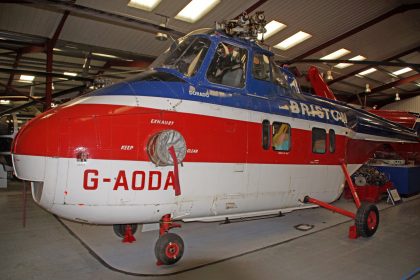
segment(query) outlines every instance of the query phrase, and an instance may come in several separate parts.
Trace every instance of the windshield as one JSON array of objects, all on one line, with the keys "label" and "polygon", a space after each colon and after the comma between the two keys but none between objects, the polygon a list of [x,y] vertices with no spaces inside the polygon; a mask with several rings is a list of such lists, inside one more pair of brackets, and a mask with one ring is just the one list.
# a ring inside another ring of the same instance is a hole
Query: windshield
[{"label": "windshield", "polygon": [[191,77],[195,75],[200,67],[207,52],[209,48],[211,42],[208,38],[191,36],[189,37],[183,38],[177,42],[174,43],[169,49],[153,62],[150,68],[157,68],[161,67],[163,68],[174,69],[178,71],[185,76]]}]

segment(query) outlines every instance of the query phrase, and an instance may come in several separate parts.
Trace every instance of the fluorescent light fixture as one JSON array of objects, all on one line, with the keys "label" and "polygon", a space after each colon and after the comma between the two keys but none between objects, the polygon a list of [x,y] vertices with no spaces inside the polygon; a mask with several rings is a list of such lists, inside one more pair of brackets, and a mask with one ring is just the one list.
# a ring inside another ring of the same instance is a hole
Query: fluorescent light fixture
[{"label": "fluorescent light fixture", "polygon": [[273,47],[283,50],[287,50],[304,41],[313,36],[303,31],[300,31],[295,34],[284,40],[278,44]]},{"label": "fluorescent light fixture", "polygon": [[[285,28],[286,26],[285,24],[272,20],[272,21],[268,23],[265,27],[266,31],[267,30],[264,34],[264,39],[266,39],[273,35],[274,34]],[[262,34],[258,34],[258,40],[262,40],[263,37]]]},{"label": "fluorescent light fixture", "polygon": [[337,59],[349,53],[350,53],[350,51],[346,49],[342,48],[332,53],[320,58],[322,60],[330,60]]},{"label": "fluorescent light fixture", "polygon": [[[350,63],[340,63],[334,66],[335,67],[341,69],[354,65]],[[366,59],[367,58],[361,55],[358,55],[354,57],[349,59],[350,60],[357,61],[361,61]]]},{"label": "fluorescent light fixture", "polygon": [[397,71],[391,73],[398,76],[399,75],[401,75],[408,72],[412,71],[412,69],[408,67],[401,69]]},{"label": "fluorescent light fixture", "polygon": [[77,73],[71,72],[70,72],[65,72],[62,74],[69,76],[74,76],[72,77],[77,76]]},{"label": "fluorescent light fixture", "polygon": [[193,23],[197,21],[201,18],[211,10],[218,4],[222,1],[218,0],[192,0],[189,4],[182,9],[175,17],[175,19],[181,20],[186,22]]},{"label": "fluorescent light fixture", "polygon": [[25,75],[21,75],[20,77],[20,81],[27,82],[32,82],[34,80],[35,76]]},{"label": "fluorescent light fixture", "polygon": [[0,104],[4,104],[5,105],[10,104],[10,100],[2,100],[4,99],[0,100]]},{"label": "fluorescent light fixture", "polygon": [[92,55],[104,57],[109,58],[119,58],[116,56],[107,54],[99,53],[92,52]]},{"label": "fluorescent light fixture", "polygon": [[63,51],[61,49],[57,48],[53,48],[53,51]]},{"label": "fluorescent light fixture", "polygon": [[130,0],[130,1],[127,5],[130,7],[136,8],[148,11],[151,11],[155,9],[157,5],[162,1],[160,0]]},{"label": "fluorescent light fixture", "polygon": [[368,69],[357,74],[357,75],[362,76],[364,76],[374,72],[378,70],[374,68],[370,68]]}]

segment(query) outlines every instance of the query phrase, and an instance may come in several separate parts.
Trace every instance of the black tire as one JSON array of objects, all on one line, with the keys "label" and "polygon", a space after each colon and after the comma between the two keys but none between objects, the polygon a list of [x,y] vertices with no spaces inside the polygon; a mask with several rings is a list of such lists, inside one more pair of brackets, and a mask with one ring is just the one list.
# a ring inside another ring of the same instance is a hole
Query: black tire
[{"label": "black tire", "polygon": [[[126,224],[114,224],[113,227],[114,233],[119,237],[124,239],[125,231]],[[133,236],[136,233],[138,225],[136,224],[130,224]]]},{"label": "black tire", "polygon": [[155,245],[155,256],[159,262],[165,265],[169,265],[173,264],[177,262],[182,258],[184,251],[184,243],[181,237],[176,234],[172,233],[168,233],[159,237]]},{"label": "black tire", "polygon": [[374,235],[379,225],[379,212],[377,207],[373,204],[362,204],[360,208],[357,210],[355,222],[356,227],[358,235],[364,237],[370,237]]}]

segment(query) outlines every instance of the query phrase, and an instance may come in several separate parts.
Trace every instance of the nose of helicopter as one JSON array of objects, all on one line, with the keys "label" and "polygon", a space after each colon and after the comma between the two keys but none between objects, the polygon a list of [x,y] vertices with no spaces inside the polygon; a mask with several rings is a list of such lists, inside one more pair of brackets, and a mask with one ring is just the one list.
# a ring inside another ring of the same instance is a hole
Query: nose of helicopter
[{"label": "nose of helicopter", "polygon": [[59,119],[58,119],[56,110],[51,110],[38,116],[29,122],[23,127],[21,129],[14,139],[12,146],[12,153],[14,169],[16,176],[21,179],[31,181],[43,181],[45,170],[46,157],[55,157],[58,151]]}]

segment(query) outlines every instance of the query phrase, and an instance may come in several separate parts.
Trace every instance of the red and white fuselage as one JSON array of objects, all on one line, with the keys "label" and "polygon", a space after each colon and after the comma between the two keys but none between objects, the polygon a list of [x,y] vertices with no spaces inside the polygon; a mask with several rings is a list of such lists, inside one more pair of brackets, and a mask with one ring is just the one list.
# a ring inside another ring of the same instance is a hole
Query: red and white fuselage
[{"label": "red and white fuselage", "polygon": [[[34,120],[19,134],[14,145],[14,155],[15,171],[18,177],[32,182],[34,200],[49,211],[67,219],[101,224],[157,222],[164,213],[172,213],[173,217],[190,220],[208,217],[277,210],[304,206],[300,201],[306,195],[312,195],[329,202],[338,198],[342,191],[344,178],[340,170],[339,159],[344,158],[346,141],[350,132],[347,128],[333,125],[321,125],[326,129],[334,129],[336,134],[336,153],[315,154],[311,152],[311,127],[321,127],[317,122],[278,116],[247,110],[190,101],[148,96],[92,96],[78,99],[46,113]],[[179,172],[182,196],[174,196],[173,166],[160,167],[151,162],[147,154],[146,145],[151,135],[163,129],[175,129],[183,135],[187,144],[187,155]],[[293,139],[291,152],[279,152],[261,149],[261,120],[280,121],[291,124]],[[87,160],[77,158],[80,151],[87,154]],[[361,163],[354,162],[349,167],[355,171]]]}]

